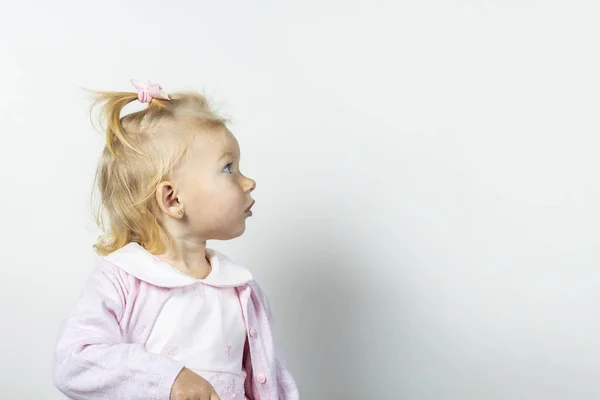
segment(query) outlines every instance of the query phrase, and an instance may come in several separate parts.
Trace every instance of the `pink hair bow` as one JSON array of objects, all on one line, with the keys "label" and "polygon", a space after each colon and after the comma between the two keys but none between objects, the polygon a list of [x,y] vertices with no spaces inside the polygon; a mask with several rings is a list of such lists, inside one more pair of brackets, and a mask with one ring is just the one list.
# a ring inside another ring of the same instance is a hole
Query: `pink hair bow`
[{"label": "pink hair bow", "polygon": [[136,89],[138,93],[138,98],[140,102],[144,103],[148,103],[154,98],[162,99],[166,100],[170,100],[169,96],[165,93],[160,85],[149,82],[145,82],[133,79],[132,78],[131,82]]}]

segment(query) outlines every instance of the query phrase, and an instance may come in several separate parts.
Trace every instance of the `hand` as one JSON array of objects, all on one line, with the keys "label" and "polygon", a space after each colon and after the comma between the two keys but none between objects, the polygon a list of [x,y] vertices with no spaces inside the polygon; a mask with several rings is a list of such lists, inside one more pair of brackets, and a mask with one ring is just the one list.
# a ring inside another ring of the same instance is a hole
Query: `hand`
[{"label": "hand", "polygon": [[171,391],[170,400],[221,400],[210,383],[205,379],[186,368],[184,368],[177,377],[172,387]]}]

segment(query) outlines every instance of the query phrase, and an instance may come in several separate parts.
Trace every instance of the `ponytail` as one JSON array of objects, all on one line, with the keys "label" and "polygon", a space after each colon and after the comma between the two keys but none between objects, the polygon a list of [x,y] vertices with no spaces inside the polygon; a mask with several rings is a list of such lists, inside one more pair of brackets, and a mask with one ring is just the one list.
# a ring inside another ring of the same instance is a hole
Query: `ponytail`
[{"label": "ponytail", "polygon": [[97,97],[92,106],[92,109],[99,104],[103,104],[100,113],[100,120],[106,127],[106,145],[111,154],[115,157],[117,157],[115,149],[115,140],[117,140],[125,146],[137,153],[142,154],[141,151],[131,144],[126,138],[126,134],[121,125],[121,113],[124,107],[138,98],[137,93],[119,92],[97,92]]}]

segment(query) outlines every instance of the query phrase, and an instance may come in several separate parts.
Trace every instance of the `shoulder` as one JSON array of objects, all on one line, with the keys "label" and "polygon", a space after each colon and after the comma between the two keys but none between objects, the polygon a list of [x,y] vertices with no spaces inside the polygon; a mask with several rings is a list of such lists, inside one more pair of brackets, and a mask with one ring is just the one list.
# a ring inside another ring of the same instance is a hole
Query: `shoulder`
[{"label": "shoulder", "polygon": [[255,280],[251,280],[248,285],[251,290],[252,297],[259,302],[262,307],[265,311],[270,321],[273,319],[273,311],[268,297],[265,292],[261,287],[259,283]]},{"label": "shoulder", "polygon": [[95,288],[104,292],[109,291],[115,291],[124,294],[128,293],[132,287],[139,285],[139,280],[116,265],[103,258],[99,260],[87,279],[86,286]]},{"label": "shoulder", "polygon": [[252,291],[252,293],[261,298],[265,298],[266,300],[266,295],[264,291],[261,286],[256,279],[253,279],[247,283],[250,288]]}]

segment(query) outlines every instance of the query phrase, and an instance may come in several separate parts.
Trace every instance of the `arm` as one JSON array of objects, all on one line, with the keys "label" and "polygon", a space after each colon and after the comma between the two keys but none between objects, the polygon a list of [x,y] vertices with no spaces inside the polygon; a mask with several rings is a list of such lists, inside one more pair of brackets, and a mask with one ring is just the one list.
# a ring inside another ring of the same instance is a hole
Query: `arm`
[{"label": "arm", "polygon": [[278,353],[276,362],[277,374],[278,395],[280,400],[299,400],[299,394],[298,390],[297,385],[293,377],[285,365],[280,353]]},{"label": "arm", "polygon": [[[299,394],[296,382],[292,375],[288,369],[280,351],[275,348],[276,359],[277,387],[278,396],[279,400],[299,400]],[[262,304],[264,308],[268,324],[272,327],[274,323],[274,318],[273,311],[268,298],[265,293],[257,282],[253,280],[253,289]]]},{"label": "arm", "polygon": [[100,266],[91,275],[75,308],[61,329],[55,353],[54,370],[54,382],[58,389],[68,397],[75,400],[118,399],[138,400],[169,400],[172,384],[184,366],[166,357],[146,352],[143,345],[124,342],[119,323],[123,315],[126,296],[123,282],[113,270],[106,266]]}]

